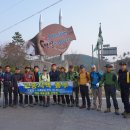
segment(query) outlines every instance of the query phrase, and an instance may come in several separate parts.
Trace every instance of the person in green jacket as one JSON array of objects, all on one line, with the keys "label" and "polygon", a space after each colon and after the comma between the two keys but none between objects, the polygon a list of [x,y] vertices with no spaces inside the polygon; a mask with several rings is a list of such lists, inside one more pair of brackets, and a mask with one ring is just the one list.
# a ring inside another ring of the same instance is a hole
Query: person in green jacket
[{"label": "person in green jacket", "polygon": [[[59,81],[67,81],[67,76],[65,67],[60,67]],[[62,104],[64,107],[66,103],[65,100],[66,95],[61,95]]]},{"label": "person in green jacket", "polygon": [[107,113],[111,112],[111,106],[110,97],[112,97],[113,102],[115,109],[115,114],[118,115],[119,115],[119,110],[118,103],[116,97],[116,88],[118,84],[117,77],[117,75],[113,72],[112,71],[112,65],[108,64],[106,64],[106,71],[103,75],[101,80],[99,84],[100,84],[100,87],[104,82],[104,86],[106,99],[107,109],[103,112]]},{"label": "person in green jacket", "polygon": [[79,73],[78,72],[74,70],[74,66],[72,65],[69,66],[69,71],[67,73],[67,81],[73,81],[73,87],[74,85],[73,90],[75,96],[74,98],[72,94],[70,97],[70,99],[68,99],[68,103],[69,102],[71,101],[71,105],[72,107],[75,103],[76,107],[79,107],[79,87],[78,83],[79,77]]}]

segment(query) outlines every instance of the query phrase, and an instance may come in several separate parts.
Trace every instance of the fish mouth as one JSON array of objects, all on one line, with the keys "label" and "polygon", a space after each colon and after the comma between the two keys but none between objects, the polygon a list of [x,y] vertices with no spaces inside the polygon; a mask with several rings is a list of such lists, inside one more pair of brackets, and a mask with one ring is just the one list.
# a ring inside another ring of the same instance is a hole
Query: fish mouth
[{"label": "fish mouth", "polygon": [[41,44],[40,45],[43,49],[54,48],[54,46],[53,41],[49,42],[47,41],[43,41],[39,43]]}]

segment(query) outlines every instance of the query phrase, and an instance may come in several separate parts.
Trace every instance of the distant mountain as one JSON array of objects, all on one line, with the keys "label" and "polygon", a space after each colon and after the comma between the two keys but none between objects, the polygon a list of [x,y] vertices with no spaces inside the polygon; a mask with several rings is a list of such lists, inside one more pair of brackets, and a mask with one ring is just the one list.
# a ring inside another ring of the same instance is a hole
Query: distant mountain
[{"label": "distant mountain", "polygon": [[[92,63],[92,57],[87,55],[79,54],[67,54],[69,55],[65,55],[65,60],[67,60],[69,64],[77,65],[81,65],[82,64],[89,68],[90,68],[90,67]],[[60,64],[61,62],[61,57],[60,56],[53,58],[49,59],[49,62]],[[94,64],[96,64],[97,66],[98,60],[98,59],[94,57]]]}]

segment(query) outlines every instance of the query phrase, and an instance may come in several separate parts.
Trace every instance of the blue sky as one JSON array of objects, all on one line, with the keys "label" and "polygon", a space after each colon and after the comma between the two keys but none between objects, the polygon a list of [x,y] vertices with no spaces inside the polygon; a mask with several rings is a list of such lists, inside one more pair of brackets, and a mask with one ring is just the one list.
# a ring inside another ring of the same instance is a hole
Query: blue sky
[{"label": "blue sky", "polygon": [[[44,27],[50,24],[54,23],[58,23],[58,16],[59,10],[61,7],[63,14],[63,24],[66,28],[67,27],[73,26],[77,39],[77,40],[72,42],[67,53],[79,53],[91,55],[91,45],[94,44],[95,46],[97,41],[98,35],[99,24],[101,21],[102,25],[102,29],[104,41],[104,44],[111,44],[111,46],[117,46],[118,48],[118,53],[119,55],[125,51],[129,51],[130,49],[130,7],[129,9],[130,4],[130,0],[62,0],[64,1],[55,6],[41,13],[43,17],[43,25]],[[56,1],[57,0],[25,0],[21,1],[18,5],[19,0],[1,0],[0,7],[1,5],[0,12],[0,31],[9,26],[29,16]],[[0,44],[5,43],[11,41],[11,38],[14,33],[14,32],[18,31],[22,34],[24,39],[27,40],[31,39],[36,34],[38,33],[38,29],[39,15],[36,15],[36,16],[5,32],[1,34],[0,35]],[[16,6],[11,6],[14,5]]]}]

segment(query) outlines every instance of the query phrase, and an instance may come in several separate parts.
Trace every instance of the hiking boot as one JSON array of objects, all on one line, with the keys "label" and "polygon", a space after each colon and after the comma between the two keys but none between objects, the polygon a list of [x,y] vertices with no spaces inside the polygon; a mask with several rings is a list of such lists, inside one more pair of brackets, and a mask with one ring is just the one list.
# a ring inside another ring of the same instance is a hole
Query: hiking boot
[{"label": "hiking boot", "polygon": [[90,110],[92,108],[88,107],[87,106],[87,110]]},{"label": "hiking boot", "polygon": [[79,107],[79,103],[76,103],[76,107]]},{"label": "hiking boot", "polygon": [[66,106],[64,102],[62,105],[64,108]]},{"label": "hiking boot", "polygon": [[38,102],[36,102],[32,105],[38,105]]},{"label": "hiking boot", "polygon": [[97,111],[101,111],[101,108],[97,108]]},{"label": "hiking boot", "polygon": [[9,105],[4,105],[3,108],[7,108],[8,106]]},{"label": "hiking boot", "polygon": [[42,101],[40,101],[39,106],[42,106]]},{"label": "hiking boot", "polygon": [[130,118],[130,113],[125,113],[124,118]]},{"label": "hiking boot", "polygon": [[46,103],[43,103],[43,107],[46,107]]},{"label": "hiking boot", "polygon": [[82,109],[87,108],[85,107],[87,106],[83,105],[78,108]]},{"label": "hiking boot", "polygon": [[115,115],[120,115],[120,114],[118,109],[115,109]]},{"label": "hiking boot", "polygon": [[25,106],[21,103],[18,105],[21,107]]},{"label": "hiking boot", "polygon": [[49,107],[50,103],[46,103],[46,107]]},{"label": "hiking boot", "polygon": [[58,103],[56,102],[55,102],[51,105],[56,105]]},{"label": "hiking boot", "polygon": [[61,105],[60,101],[59,103],[58,101],[58,105]]},{"label": "hiking boot", "polygon": [[108,108],[103,112],[106,113],[110,113],[112,111],[110,110],[112,109]]},{"label": "hiking boot", "polygon": [[30,107],[34,107],[34,105],[33,104],[29,104]]},{"label": "hiking boot", "polygon": [[70,107],[70,104],[67,104],[67,107]]},{"label": "hiking boot", "polygon": [[14,105],[13,108],[17,108],[17,105]]},{"label": "hiking boot", "polygon": [[96,107],[93,107],[90,109],[95,110],[96,110]]},{"label": "hiking boot", "polygon": [[13,104],[10,104],[9,107],[13,107]]},{"label": "hiking boot", "polygon": [[74,104],[71,104],[70,107],[74,107]]},{"label": "hiking boot", "polygon": [[120,114],[123,116],[127,113],[124,111],[124,112]]},{"label": "hiking boot", "polygon": [[22,106],[25,108],[29,106],[30,105],[26,104]]}]

